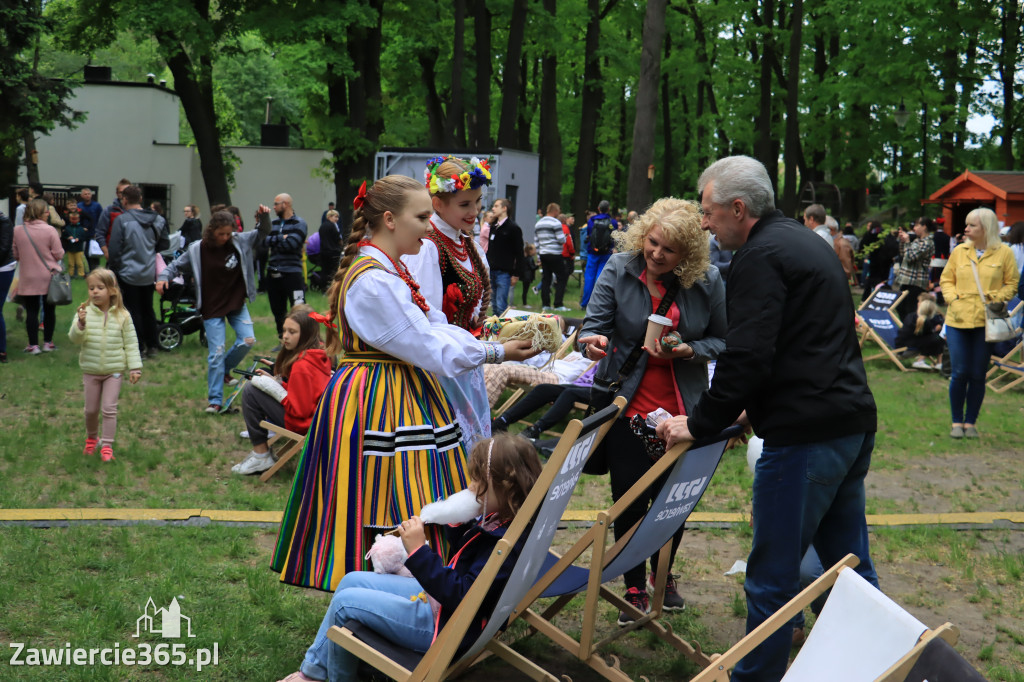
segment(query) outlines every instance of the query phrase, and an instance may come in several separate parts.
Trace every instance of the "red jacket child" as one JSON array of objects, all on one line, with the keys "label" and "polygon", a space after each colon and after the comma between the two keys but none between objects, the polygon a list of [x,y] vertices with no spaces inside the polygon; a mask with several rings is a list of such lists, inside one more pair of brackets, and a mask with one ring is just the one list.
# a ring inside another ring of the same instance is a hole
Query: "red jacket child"
[{"label": "red jacket child", "polygon": [[285,428],[295,433],[304,434],[308,431],[312,417],[333,373],[330,360],[324,350],[313,348],[303,352],[291,365],[288,379],[284,383],[288,393],[282,403],[285,410]]}]

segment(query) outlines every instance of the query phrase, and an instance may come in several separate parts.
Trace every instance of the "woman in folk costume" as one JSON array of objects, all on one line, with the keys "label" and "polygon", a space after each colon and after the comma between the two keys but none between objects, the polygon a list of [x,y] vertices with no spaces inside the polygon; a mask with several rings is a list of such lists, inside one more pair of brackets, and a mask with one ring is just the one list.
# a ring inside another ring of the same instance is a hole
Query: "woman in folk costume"
[{"label": "woman in folk costume", "polygon": [[[429,159],[425,172],[425,183],[431,197],[433,214],[430,218],[430,228],[419,252],[403,258],[430,306],[443,312],[449,322],[479,336],[490,300],[491,285],[486,257],[474,238],[474,225],[480,211],[482,187],[492,182],[488,162],[474,158],[468,161],[451,156]],[[477,441],[490,437],[490,412],[482,366],[454,377],[438,378],[455,411],[467,450]]]},{"label": "woman in folk costume", "polygon": [[[472,369],[486,363],[531,357],[530,342],[483,343],[462,329],[449,325],[444,315],[426,301],[400,257],[418,252],[432,213],[430,197],[421,184],[404,176],[387,176],[356,196],[352,234],[328,295],[330,314],[326,317],[328,354],[345,353],[313,417],[285,511],[271,567],[285,583],[333,591],[344,574],[369,567],[364,557],[374,533],[394,527],[419,513],[423,505],[442,499],[466,487],[465,452],[458,423],[434,373],[447,375]],[[441,550],[440,535],[431,538],[432,546]]]}]

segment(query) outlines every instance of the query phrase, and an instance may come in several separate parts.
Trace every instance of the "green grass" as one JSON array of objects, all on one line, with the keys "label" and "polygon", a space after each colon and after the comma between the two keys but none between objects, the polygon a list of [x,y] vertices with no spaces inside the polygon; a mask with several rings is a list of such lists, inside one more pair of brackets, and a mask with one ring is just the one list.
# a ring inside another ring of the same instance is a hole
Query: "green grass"
[{"label": "green grass", "polygon": [[[203,671],[201,679],[275,679],[295,670],[327,606],[327,594],[282,587],[268,567],[275,531],[228,526],[190,527],[123,526],[83,526],[43,529],[0,526],[0,650],[19,640],[36,647],[137,645],[133,626],[149,596],[161,607],[177,596],[198,637],[185,643],[189,652],[219,643],[221,664]],[[282,510],[291,485],[290,468],[267,483],[230,474],[230,466],[244,456],[249,446],[236,435],[244,426],[239,415],[206,416],[205,351],[192,334],[181,349],[146,362],[142,383],[122,388],[115,462],[107,465],[81,455],[84,432],[78,351],[65,339],[74,307],[58,308],[57,352],[34,357],[20,354],[26,334],[7,305],[9,364],[0,366],[0,506],[7,508],[74,507],[123,507]],[[950,440],[946,383],[937,374],[901,373],[886,362],[872,362],[867,373],[879,407],[879,430],[868,487],[869,513],[1024,510],[1024,474],[1019,467],[1020,429],[1024,408],[1019,392],[987,396],[979,424],[984,437],[978,442]],[[932,626],[947,619],[966,627],[959,647],[989,679],[1024,682],[1024,586],[1024,557],[1019,532],[1007,530],[957,531],[946,528],[882,529],[872,533],[873,552],[887,590]],[[668,618],[676,632],[712,651],[722,651],[741,628],[746,613],[741,576],[723,577],[721,573],[750,550],[751,529],[743,523],[733,528],[688,531],[683,550],[697,539],[707,546],[694,553],[681,552],[675,568],[690,591],[708,591],[716,596]],[[681,680],[694,672],[692,665],[641,633],[625,637],[611,649],[631,676],[645,675],[651,680]],[[194,670],[183,668],[12,668],[0,661],[0,679],[78,680],[197,679]],[[751,478],[742,448],[727,453],[698,511],[749,511]],[[516,645],[528,655],[581,681],[596,678],[536,635]],[[612,502],[605,478],[584,476],[571,507],[603,508]],[[265,296],[250,307],[256,324],[257,352],[266,353],[277,341]],[[466,679],[517,679],[495,662]],[[564,627],[577,627],[581,600],[568,607]],[[602,626],[610,628],[615,614],[604,606]],[[572,281],[565,302],[578,301],[578,286]],[[83,282],[74,281],[75,300],[84,300]],[[309,302],[323,310],[323,297],[313,293]]]}]

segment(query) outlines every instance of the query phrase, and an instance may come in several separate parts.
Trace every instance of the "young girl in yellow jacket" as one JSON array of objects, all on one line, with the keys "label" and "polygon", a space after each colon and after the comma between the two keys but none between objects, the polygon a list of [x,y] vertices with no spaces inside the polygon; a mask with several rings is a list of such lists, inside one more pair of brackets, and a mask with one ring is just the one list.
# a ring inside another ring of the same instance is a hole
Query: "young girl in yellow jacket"
[{"label": "young girl in yellow jacket", "polygon": [[[102,462],[108,462],[114,459],[112,446],[116,429],[117,406],[123,375],[127,371],[130,384],[134,384],[141,378],[142,362],[135,329],[128,311],[123,306],[121,293],[111,270],[96,268],[86,278],[90,299],[80,305],[68,335],[74,344],[82,346],[78,362],[84,374],[85,414],[87,435],[83,455],[93,455],[99,445]],[[99,414],[103,413],[102,435],[98,440]]]}]

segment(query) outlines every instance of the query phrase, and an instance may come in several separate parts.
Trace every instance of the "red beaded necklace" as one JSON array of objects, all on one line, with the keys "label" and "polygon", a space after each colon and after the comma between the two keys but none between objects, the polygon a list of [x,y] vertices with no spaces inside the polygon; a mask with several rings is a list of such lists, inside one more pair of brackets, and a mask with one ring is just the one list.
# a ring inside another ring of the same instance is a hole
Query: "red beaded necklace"
[{"label": "red beaded necklace", "polygon": [[446,235],[435,225],[431,218],[430,223],[439,238],[440,238],[442,246],[448,250],[450,254],[460,261],[466,261],[469,256],[467,243],[464,236],[460,231],[460,241],[457,243],[452,239]]},{"label": "red beaded necklace", "polygon": [[423,295],[419,292],[420,286],[412,277],[409,273],[408,269],[394,260],[390,255],[377,245],[367,240],[359,241],[358,247],[362,247],[366,246],[374,248],[380,251],[385,256],[395,269],[397,274],[407,285],[410,289],[413,302],[416,303],[419,308],[425,312],[429,311],[430,307]]}]

